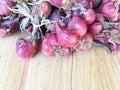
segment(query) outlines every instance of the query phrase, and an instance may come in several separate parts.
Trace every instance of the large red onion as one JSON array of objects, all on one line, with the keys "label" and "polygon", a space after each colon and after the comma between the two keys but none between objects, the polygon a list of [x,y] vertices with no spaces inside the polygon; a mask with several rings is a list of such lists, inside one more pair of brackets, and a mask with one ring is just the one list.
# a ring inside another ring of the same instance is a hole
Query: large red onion
[{"label": "large red onion", "polygon": [[57,39],[60,44],[65,47],[74,47],[72,46],[76,45],[77,42],[79,38],[79,34],[78,31],[72,28],[66,27],[61,26],[59,22],[59,20],[57,20],[55,27],[56,29]]},{"label": "large red onion", "polygon": [[78,31],[80,36],[81,37],[85,35],[87,31],[87,26],[86,22],[77,16],[73,15],[73,16],[68,22],[68,27],[71,27]]}]

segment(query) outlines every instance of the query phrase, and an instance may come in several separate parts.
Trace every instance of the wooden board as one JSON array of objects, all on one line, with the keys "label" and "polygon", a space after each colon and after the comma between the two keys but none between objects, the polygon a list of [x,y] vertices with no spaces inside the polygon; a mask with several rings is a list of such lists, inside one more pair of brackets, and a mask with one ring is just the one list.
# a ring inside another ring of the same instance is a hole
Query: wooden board
[{"label": "wooden board", "polygon": [[53,57],[47,57],[42,54],[39,52],[36,57],[32,58],[29,60],[23,60],[19,58],[18,57],[15,52],[15,42],[18,37],[19,37],[16,33],[12,36],[4,38],[0,38],[0,90],[120,90],[120,53],[113,55],[108,54],[106,51],[101,48],[98,47],[94,47],[88,51],[83,53],[78,53],[74,54],[67,58]]}]

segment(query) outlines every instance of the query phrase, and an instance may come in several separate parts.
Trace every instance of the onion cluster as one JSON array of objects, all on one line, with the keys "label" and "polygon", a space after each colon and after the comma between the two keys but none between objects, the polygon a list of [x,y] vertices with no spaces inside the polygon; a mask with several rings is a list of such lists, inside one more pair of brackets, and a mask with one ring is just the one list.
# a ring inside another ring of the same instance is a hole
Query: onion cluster
[{"label": "onion cluster", "polygon": [[57,56],[66,57],[70,55],[71,53],[76,52],[82,52],[87,50],[91,48],[93,44],[99,46],[101,46],[108,50],[109,52],[113,53],[117,51],[120,51],[120,7],[119,3],[114,1],[108,0],[46,0],[40,1],[42,0],[0,0],[0,37],[3,37],[11,35],[16,29],[20,30],[25,33],[22,37],[18,38],[16,42],[16,52],[19,57],[24,58],[29,58],[33,57],[38,53],[36,52],[40,51],[47,56]]}]

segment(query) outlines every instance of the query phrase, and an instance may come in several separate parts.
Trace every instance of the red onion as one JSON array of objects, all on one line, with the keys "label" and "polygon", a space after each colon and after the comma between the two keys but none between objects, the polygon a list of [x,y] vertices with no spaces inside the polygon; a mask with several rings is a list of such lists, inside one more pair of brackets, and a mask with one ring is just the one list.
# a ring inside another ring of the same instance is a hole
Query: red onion
[{"label": "red onion", "polygon": [[[4,0],[6,1],[1,1],[0,4],[0,11],[2,14],[3,15],[10,15],[12,12],[8,9],[11,8],[13,8],[15,5],[12,1],[8,0]],[[10,8],[8,8],[8,7],[9,7]]]},{"label": "red onion", "polygon": [[56,34],[47,34],[42,40],[42,42],[40,48],[42,53],[48,56],[55,56],[55,49],[59,46],[59,42],[58,44],[56,37]]},{"label": "red onion", "polygon": [[80,17],[85,20],[88,25],[93,23],[94,22],[96,18],[96,14],[94,10],[90,8],[91,9],[89,9],[85,11],[80,12]]},{"label": "red onion", "polygon": [[26,58],[30,58],[35,56],[37,52],[37,46],[36,42],[31,40],[30,38],[22,37],[18,39],[17,38],[16,47],[16,52],[19,57],[26,59]]},{"label": "red onion", "polygon": [[65,47],[61,47],[56,38],[56,34],[47,34],[42,41],[41,47],[40,48],[42,53],[48,56],[56,56],[54,55],[65,57],[69,55],[70,53],[70,48]]},{"label": "red onion", "polygon": [[109,20],[110,19],[111,19],[115,16],[116,12],[116,9],[113,2],[112,1],[108,1],[110,2],[104,3],[100,6],[99,11],[102,15],[103,14],[104,17]]},{"label": "red onion", "polygon": [[94,22],[94,23],[90,25],[88,30],[93,34],[100,34],[102,32],[103,26],[100,22]]},{"label": "red onion", "polygon": [[78,31],[72,28],[66,27],[61,26],[58,20],[57,21],[55,26],[56,28],[57,39],[60,44],[65,47],[74,47],[72,46],[76,45],[77,41],[78,41],[79,35]]},{"label": "red onion", "polygon": [[104,17],[102,14],[97,13],[96,16],[96,21],[99,22],[104,25],[105,18]]},{"label": "red onion", "polygon": [[74,51],[79,52],[87,50],[91,48],[93,41],[93,37],[91,33],[85,33],[87,34],[83,37],[81,37],[83,38],[79,40],[79,41],[73,48]]},{"label": "red onion", "polygon": [[45,1],[41,3],[39,7],[38,9],[37,7],[36,13],[37,17],[42,18],[44,16],[48,16],[51,12],[52,11],[51,4],[49,2]]},{"label": "red onion", "polygon": [[71,27],[78,31],[80,36],[81,37],[85,35],[87,31],[87,26],[86,22],[77,16],[73,15],[72,20],[71,18],[68,22],[68,27]]}]

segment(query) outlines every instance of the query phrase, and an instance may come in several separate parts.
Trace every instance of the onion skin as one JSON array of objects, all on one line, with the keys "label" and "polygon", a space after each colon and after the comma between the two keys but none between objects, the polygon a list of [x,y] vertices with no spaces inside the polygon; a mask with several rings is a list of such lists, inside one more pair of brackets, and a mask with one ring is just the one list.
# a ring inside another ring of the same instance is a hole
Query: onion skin
[{"label": "onion skin", "polygon": [[49,20],[54,21],[58,18],[62,17],[60,16],[65,16],[65,13],[63,11],[59,11],[59,9],[54,9],[51,13],[48,18]]},{"label": "onion skin", "polygon": [[1,25],[0,30],[0,37],[3,37],[11,35],[14,31],[14,29],[2,27]]},{"label": "onion skin", "polygon": [[103,26],[102,24],[98,22],[95,22],[89,26],[89,30],[87,30],[93,34],[93,35],[98,34],[100,34],[102,32]]},{"label": "onion skin", "polygon": [[70,54],[70,48],[64,47],[62,47],[60,51],[60,56],[65,57],[69,56]]},{"label": "onion skin", "polygon": [[16,19],[7,20],[3,20],[2,25],[0,27],[0,37],[5,37],[11,35],[15,30],[16,25],[17,27],[18,22],[18,18],[14,18]]},{"label": "onion skin", "polygon": [[[1,1],[0,3],[0,12],[2,13],[2,15],[10,15],[13,12],[11,11],[7,8],[10,7],[10,8],[13,8],[16,5],[11,1],[10,0],[6,0],[4,2]],[[7,6],[9,6],[7,7]]]},{"label": "onion skin", "polygon": [[20,37],[22,38],[17,39],[16,46],[16,52],[18,56],[24,59],[27,59],[35,56],[37,51],[37,45],[29,40],[30,39],[23,38],[25,37]]},{"label": "onion skin", "polygon": [[79,38],[79,32],[78,34],[77,30],[74,30],[76,29],[66,27],[60,26],[58,19],[55,25],[56,29],[57,39],[60,44],[61,45],[65,47],[73,47],[77,42]]},{"label": "onion skin", "polygon": [[68,22],[68,25],[66,26],[71,27],[78,31],[78,32],[80,36],[81,37],[85,35],[87,31],[87,26],[86,22],[77,16],[73,15],[72,20],[71,18]]},{"label": "onion skin", "polygon": [[84,20],[85,20],[88,25],[92,24],[95,20],[96,18],[96,14],[94,10],[90,8],[91,9],[89,9],[85,12],[80,12],[80,17]]}]

